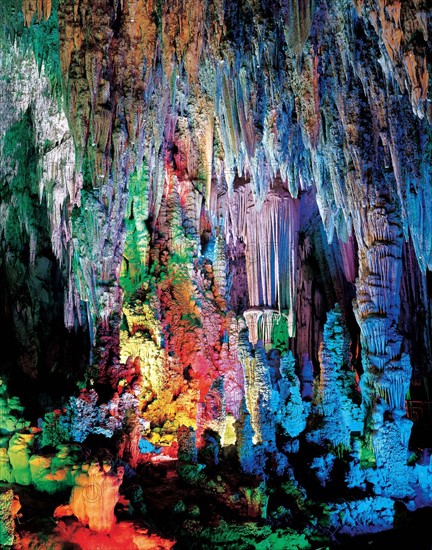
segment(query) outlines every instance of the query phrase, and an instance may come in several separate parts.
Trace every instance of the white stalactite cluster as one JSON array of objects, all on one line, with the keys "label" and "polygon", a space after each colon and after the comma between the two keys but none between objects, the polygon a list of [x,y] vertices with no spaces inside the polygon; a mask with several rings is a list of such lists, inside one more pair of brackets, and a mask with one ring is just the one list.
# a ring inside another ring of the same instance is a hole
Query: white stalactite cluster
[{"label": "white stalactite cluster", "polygon": [[[297,251],[299,220],[298,201],[285,193],[269,192],[261,208],[256,207],[249,187],[244,186],[236,190],[228,205],[225,232],[228,240],[233,239],[234,243],[240,238],[246,245],[246,265],[250,307],[255,308],[273,308],[287,316],[289,337],[295,335],[295,317],[297,278]],[[255,329],[251,329],[251,337],[255,341]]]}]

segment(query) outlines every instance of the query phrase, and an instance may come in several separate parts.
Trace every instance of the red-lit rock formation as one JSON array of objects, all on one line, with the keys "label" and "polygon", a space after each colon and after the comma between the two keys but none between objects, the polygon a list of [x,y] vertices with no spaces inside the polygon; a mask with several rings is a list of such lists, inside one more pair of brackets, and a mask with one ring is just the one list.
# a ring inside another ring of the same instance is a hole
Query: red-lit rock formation
[{"label": "red-lit rock formation", "polygon": [[[35,426],[39,417],[42,433],[10,430],[11,418],[1,428],[8,452],[0,454],[1,477],[30,487],[56,476],[45,447],[78,443],[96,450],[104,441],[111,452],[137,471],[144,461],[176,459],[178,434],[193,434],[205,463],[181,470],[181,481],[210,492],[206,473],[227,459],[255,482],[228,498],[233,509],[246,501],[251,517],[265,516],[269,492],[283,478],[289,486],[285,493],[302,509],[303,495],[288,464],[312,469],[320,488],[346,486],[364,491],[369,482],[376,494],[332,511],[356,518],[365,502],[378,509],[395,499],[409,499],[411,509],[429,501],[428,464],[408,465],[411,422],[405,411],[408,390],[426,403],[430,395],[432,254],[431,7],[423,0],[151,1],[129,0],[14,0],[1,7],[0,84],[0,289],[0,318],[5,328],[4,372],[11,392],[21,396]],[[69,508],[82,523],[106,534],[113,526],[120,477],[96,470],[78,477]],[[82,491],[87,482],[99,489],[103,479],[113,488],[106,503],[90,509]],[[430,417],[414,424],[413,438],[427,434]],[[289,514],[274,510],[274,526]],[[310,454],[301,465],[296,452]],[[394,515],[382,512],[384,526]],[[18,414],[5,396],[2,402]]]}]

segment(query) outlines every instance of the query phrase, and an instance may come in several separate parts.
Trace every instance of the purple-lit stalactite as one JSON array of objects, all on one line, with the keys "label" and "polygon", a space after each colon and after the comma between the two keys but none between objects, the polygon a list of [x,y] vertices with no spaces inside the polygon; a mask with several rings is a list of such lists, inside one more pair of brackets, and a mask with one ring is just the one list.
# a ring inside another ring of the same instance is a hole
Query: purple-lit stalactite
[{"label": "purple-lit stalactite", "polygon": [[[7,137],[15,145],[0,149],[0,178],[9,185],[0,186],[0,250],[5,253],[8,283],[30,273],[26,300],[14,300],[25,285],[11,285],[10,297],[0,296],[0,308],[14,312],[15,330],[23,342],[45,324],[40,312],[55,302],[55,293],[47,293],[43,309],[33,301],[51,281],[33,267],[41,264],[41,219],[30,215],[38,200],[47,201],[46,248],[62,268],[60,290],[65,293],[65,324],[69,330],[88,319],[94,362],[101,368],[86,372],[80,397],[71,397],[68,406],[42,421],[42,446],[66,437],[84,446],[95,436],[105,438],[112,451],[132,468],[156,453],[172,460],[186,433],[191,455],[180,470],[184,483],[189,466],[207,491],[199,453],[214,465],[227,457],[249,476],[286,482],[289,460],[304,475],[298,463],[305,459],[319,482],[337,492],[343,463],[347,487],[375,491],[375,496],[332,505],[331,524],[391,526],[394,498],[411,497],[410,507],[430,502],[429,464],[407,466],[411,422],[405,414],[405,398],[411,379],[410,355],[431,349],[427,269],[432,267],[431,120],[428,57],[432,16],[417,0],[323,0],[187,2],[124,0],[65,0],[52,4],[59,35],[59,88],[64,103],[49,98],[48,62],[31,58],[34,52],[0,48],[0,67],[19,67],[11,82],[0,79],[6,100],[0,106],[0,130],[7,130],[26,111],[27,134]],[[265,516],[268,498],[265,482],[255,479],[252,486],[238,488],[252,517]],[[25,468],[18,480],[29,484],[39,458],[32,460],[23,434],[13,434],[11,468],[19,470],[17,448],[22,445]],[[26,346],[33,357],[18,368],[36,374],[42,361],[36,346]],[[35,0],[24,1],[25,24],[37,27]],[[293,486],[275,499],[288,508],[300,497]],[[42,174],[28,190],[25,186],[30,159]],[[427,371],[429,361],[413,359],[420,381]],[[52,1],[38,1],[39,15],[48,18]],[[35,158],[19,156],[26,135]],[[223,504],[241,507],[242,498],[232,495]],[[214,485],[207,494],[225,495],[224,485]],[[415,481],[419,481],[424,495],[414,502]],[[273,526],[286,521],[278,509]],[[369,519],[384,506],[384,519]],[[425,345],[417,350],[411,332]],[[411,329],[424,315],[425,327]],[[362,509],[372,511],[362,523]],[[57,356],[47,367],[55,371]]]},{"label": "purple-lit stalactite", "polygon": [[401,312],[399,320],[399,331],[404,337],[404,351],[410,354],[413,370],[410,399],[428,399],[429,388],[425,384],[424,373],[428,372],[429,366],[432,361],[432,332],[431,327],[432,311],[431,294],[432,286],[431,271],[422,274],[411,239],[403,244],[403,270],[401,288]]}]

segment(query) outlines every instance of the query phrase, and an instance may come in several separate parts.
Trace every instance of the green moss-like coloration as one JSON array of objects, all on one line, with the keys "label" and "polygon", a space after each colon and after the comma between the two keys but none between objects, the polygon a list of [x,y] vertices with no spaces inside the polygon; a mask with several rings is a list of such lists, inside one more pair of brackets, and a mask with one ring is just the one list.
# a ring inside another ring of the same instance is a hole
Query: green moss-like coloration
[{"label": "green moss-like coloration", "polygon": [[17,36],[18,36],[22,33],[24,26],[24,19],[22,11],[22,0],[8,0],[0,3],[0,45],[6,41],[14,42]]},{"label": "green moss-like coloration", "polygon": [[13,434],[16,431],[28,427],[30,423],[23,418],[23,411],[24,409],[20,404],[18,397],[8,397],[6,392],[0,392],[0,436]]},{"label": "green moss-like coloration", "polygon": [[10,462],[13,470],[13,475],[16,483],[26,486],[32,484],[31,474],[29,464],[29,460],[31,456],[34,442],[34,434],[30,433],[16,433],[9,441],[8,453]]},{"label": "green moss-like coloration", "polygon": [[374,453],[372,449],[367,445],[362,445],[361,450],[360,460],[360,464],[363,469],[376,467],[376,461]]},{"label": "green moss-like coloration", "polygon": [[9,209],[9,215],[5,225],[5,237],[8,242],[18,249],[22,246],[23,225],[29,236],[33,230],[36,234],[38,222],[40,218],[40,206],[38,196],[38,184],[37,172],[38,160],[34,137],[34,129],[30,110],[26,110],[21,119],[11,126],[6,133],[4,138],[3,155],[5,161],[5,178],[7,185],[0,186],[0,202],[8,204],[15,204],[15,209]]},{"label": "green moss-like coloration", "polygon": [[183,464],[178,467],[178,475],[181,480],[189,485],[199,485],[204,482],[206,478],[204,473],[202,471],[205,466],[201,464]]},{"label": "green moss-like coloration", "polygon": [[41,442],[42,446],[55,446],[61,443],[69,441],[70,437],[69,431],[66,428],[60,421],[61,411],[54,411],[46,414],[43,421],[42,426],[42,433]]},{"label": "green moss-like coloration", "polygon": [[24,19],[22,11],[22,0],[9,0],[0,3],[0,47],[8,41],[14,42],[25,51],[32,49],[39,68],[40,70],[43,64],[46,75],[51,84],[53,93],[60,99],[61,93],[60,41],[59,36],[58,9],[58,0],[52,0],[51,14],[48,20],[41,19],[39,22],[35,15],[29,28],[24,25]]},{"label": "green moss-like coloration", "polygon": [[70,446],[58,446],[58,452],[54,455],[33,455],[29,461],[33,485],[39,491],[53,494],[71,488],[74,484],[74,472],[76,472],[76,467],[80,462],[76,454],[73,453]]},{"label": "green moss-like coloration", "polygon": [[202,323],[200,319],[196,315],[192,314],[185,314],[181,316],[182,321],[183,321],[187,322],[190,326],[196,328],[200,328],[202,327]]},{"label": "green moss-like coloration", "polygon": [[42,20],[36,23],[34,20],[29,30],[32,47],[39,67],[44,66],[45,72],[55,93],[60,97],[61,87],[60,47],[58,21],[58,14],[57,10],[58,2],[54,0],[50,18],[46,21]]},{"label": "green moss-like coloration", "polygon": [[[199,537],[199,548],[203,549],[210,549],[235,548],[241,550],[254,550],[259,548],[261,550],[283,550],[287,549],[294,550],[304,550],[312,548],[306,536],[291,529],[280,529],[275,531],[269,526],[260,526],[254,523],[236,524],[229,524],[222,520],[218,527],[209,527],[202,530],[197,529],[197,532],[192,534]],[[191,548],[198,548],[194,543],[192,535]],[[194,522],[190,521],[188,527],[193,527]]]},{"label": "green moss-like coloration", "polygon": [[288,549],[293,550],[306,550],[311,548],[311,545],[304,534],[293,531],[281,531],[283,530],[272,533],[265,541],[260,542],[254,547],[258,550],[284,550]]},{"label": "green moss-like coloration", "polygon": [[287,319],[281,315],[277,322],[273,323],[272,330],[271,339],[273,346],[281,351],[286,351],[287,347],[288,339],[288,326]]},{"label": "green moss-like coloration", "polygon": [[147,258],[148,254],[150,237],[146,224],[148,217],[148,193],[147,189],[148,185],[148,173],[145,167],[135,172],[130,176],[128,188],[129,190],[129,196],[125,222],[127,232],[125,246],[123,254],[123,262],[120,283],[125,293],[126,298],[131,296],[148,278]]},{"label": "green moss-like coloration", "polygon": [[12,514],[13,492],[10,490],[0,490],[0,544],[1,548],[4,548],[12,546],[14,541],[14,522]]}]

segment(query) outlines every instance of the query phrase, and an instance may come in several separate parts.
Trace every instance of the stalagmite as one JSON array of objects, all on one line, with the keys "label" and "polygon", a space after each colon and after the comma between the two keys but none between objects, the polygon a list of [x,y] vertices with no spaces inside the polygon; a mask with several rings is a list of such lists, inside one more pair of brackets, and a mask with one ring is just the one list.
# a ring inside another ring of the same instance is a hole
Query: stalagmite
[{"label": "stalagmite", "polygon": [[[143,523],[193,547],[224,546],[304,548],[342,544],[343,538],[390,528],[401,517],[413,523],[412,510],[432,503],[431,465],[427,454],[431,424],[432,294],[432,148],[431,65],[432,9],[422,0],[253,0],[187,0],[9,0],[0,3],[0,319],[4,343],[0,365],[0,481],[15,484],[25,497],[24,522],[16,528],[23,540],[12,542],[11,492],[4,492],[0,528],[8,545],[63,547],[68,544],[85,547],[154,544],[155,534],[142,542]],[[71,491],[69,504],[57,509],[55,525],[38,521],[53,494]],[[41,498],[42,505],[36,513],[28,502]],[[26,526],[42,525],[39,535]],[[76,516],[63,523],[61,514]]]},{"label": "stalagmite", "polygon": [[75,472],[74,485],[68,506],[59,506],[54,513],[55,517],[60,517],[72,514],[76,516],[78,520],[95,532],[109,533],[111,530],[116,520],[114,513],[114,508],[119,498],[119,487],[122,482],[124,472],[120,467],[116,473],[111,472],[111,466],[105,463],[102,467],[97,463],[92,463],[88,464],[84,464],[81,469]]}]

